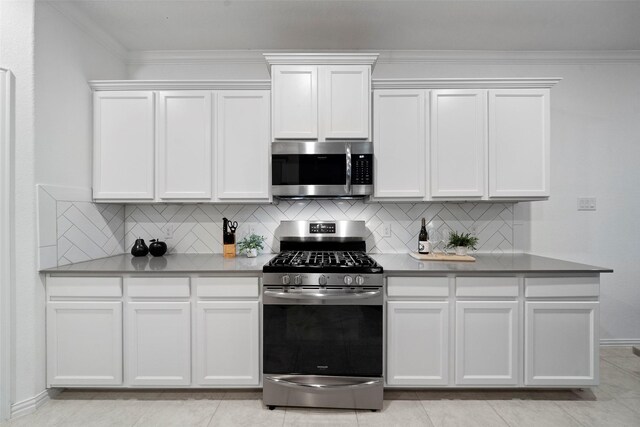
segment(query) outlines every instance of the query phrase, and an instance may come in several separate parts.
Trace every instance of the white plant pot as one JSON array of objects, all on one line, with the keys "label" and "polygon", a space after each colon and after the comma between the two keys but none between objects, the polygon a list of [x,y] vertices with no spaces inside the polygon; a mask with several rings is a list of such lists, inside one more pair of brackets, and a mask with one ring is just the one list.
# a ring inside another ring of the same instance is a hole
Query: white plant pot
[{"label": "white plant pot", "polygon": [[455,254],[459,256],[466,256],[468,253],[468,248],[464,246],[456,246],[455,249]]},{"label": "white plant pot", "polygon": [[248,249],[246,253],[247,257],[254,258],[252,257],[257,257],[257,249],[253,248],[255,249]]}]

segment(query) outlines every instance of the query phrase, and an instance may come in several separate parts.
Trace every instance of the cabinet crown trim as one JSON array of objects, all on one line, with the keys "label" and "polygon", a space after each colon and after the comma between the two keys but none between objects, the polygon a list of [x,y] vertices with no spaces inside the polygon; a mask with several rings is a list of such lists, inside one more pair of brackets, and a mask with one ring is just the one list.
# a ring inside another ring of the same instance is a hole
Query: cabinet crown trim
[{"label": "cabinet crown trim", "polygon": [[91,89],[95,91],[145,90],[271,90],[271,80],[92,80],[88,82]]},{"label": "cabinet crown trim", "polygon": [[372,88],[375,89],[514,89],[537,88],[550,88],[562,80],[562,78],[554,77],[544,77],[540,78],[413,78],[391,79],[372,79]]},{"label": "cabinet crown trim", "polygon": [[268,65],[269,71],[273,65],[369,65],[374,68],[379,56],[379,53],[265,53],[263,55]]}]

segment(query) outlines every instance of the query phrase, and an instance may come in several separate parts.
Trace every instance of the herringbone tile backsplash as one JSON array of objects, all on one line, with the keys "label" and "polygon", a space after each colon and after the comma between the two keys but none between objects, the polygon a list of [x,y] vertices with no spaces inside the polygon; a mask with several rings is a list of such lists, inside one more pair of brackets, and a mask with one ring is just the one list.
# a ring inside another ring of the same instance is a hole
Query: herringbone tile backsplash
[{"label": "herringbone tile backsplash", "polygon": [[[480,238],[479,252],[502,253],[513,253],[513,203],[366,203],[362,201],[315,200],[311,201],[281,201],[272,205],[221,205],[199,204],[125,205],[125,245],[126,251],[132,246],[136,238],[141,237],[147,241],[152,238],[163,238],[167,226],[173,227],[173,238],[167,241],[171,253],[222,253],[222,217],[238,222],[237,240],[241,239],[252,231],[267,238],[264,252],[279,252],[279,241],[274,235],[281,220],[365,220],[369,234],[367,238],[367,251],[381,253],[404,253],[416,250],[421,217],[425,217],[428,221],[431,238],[438,238],[444,229],[473,233]],[[391,237],[383,237],[383,225],[391,225]]]}]

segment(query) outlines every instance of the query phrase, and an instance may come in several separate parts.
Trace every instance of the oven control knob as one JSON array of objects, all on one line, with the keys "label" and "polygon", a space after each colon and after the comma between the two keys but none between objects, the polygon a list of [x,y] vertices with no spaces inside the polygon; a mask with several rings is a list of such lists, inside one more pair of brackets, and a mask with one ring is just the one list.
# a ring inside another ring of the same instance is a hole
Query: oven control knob
[{"label": "oven control knob", "polygon": [[288,275],[283,275],[281,279],[283,285],[288,285],[290,282],[290,276]]},{"label": "oven control knob", "polygon": [[356,276],[355,279],[356,285],[361,286],[364,284],[364,278],[361,276]]},{"label": "oven control knob", "polygon": [[302,277],[300,275],[296,275],[294,278],[294,285],[301,285],[302,281]]},{"label": "oven control knob", "polygon": [[327,283],[327,279],[325,275],[321,275],[318,280],[318,281],[321,286],[325,286]]},{"label": "oven control knob", "polygon": [[345,275],[344,278],[344,284],[347,285],[351,285],[353,281],[353,278],[351,276],[347,275]]}]

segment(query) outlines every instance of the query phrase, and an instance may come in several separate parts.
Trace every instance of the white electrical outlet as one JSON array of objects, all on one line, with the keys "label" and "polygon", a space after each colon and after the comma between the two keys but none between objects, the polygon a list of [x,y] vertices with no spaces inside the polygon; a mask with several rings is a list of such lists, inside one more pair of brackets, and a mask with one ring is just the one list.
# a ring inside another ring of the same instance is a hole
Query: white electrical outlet
[{"label": "white electrical outlet", "polygon": [[577,201],[577,210],[580,211],[596,211],[596,198],[578,198]]},{"label": "white electrical outlet", "polygon": [[248,227],[248,234],[250,235],[255,233],[255,229],[254,225],[249,224]]},{"label": "white electrical outlet", "polygon": [[391,223],[383,223],[382,234],[383,237],[391,237]]},{"label": "white electrical outlet", "polygon": [[173,239],[175,229],[173,224],[166,224],[162,229],[162,230],[164,233],[164,240],[168,240]]}]

